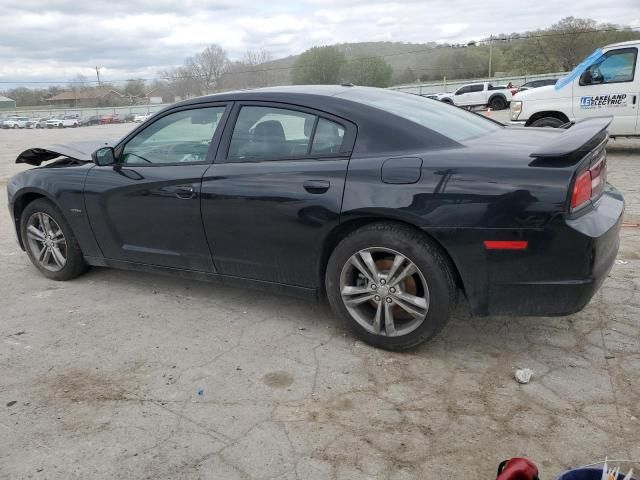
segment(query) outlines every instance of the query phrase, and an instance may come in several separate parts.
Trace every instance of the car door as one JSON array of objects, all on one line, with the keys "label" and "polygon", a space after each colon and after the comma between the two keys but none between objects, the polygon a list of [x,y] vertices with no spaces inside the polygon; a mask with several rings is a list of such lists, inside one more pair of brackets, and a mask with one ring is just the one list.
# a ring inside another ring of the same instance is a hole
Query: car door
[{"label": "car door", "polygon": [[460,106],[464,106],[469,105],[469,97],[471,90],[471,86],[463,86],[456,91],[454,95],[454,104]]},{"label": "car door", "polygon": [[85,185],[85,205],[94,234],[104,256],[109,259],[175,268],[209,272],[214,270],[201,219],[200,200],[201,178],[213,159],[228,111],[228,104],[206,104],[169,111],[151,123],[136,130],[115,148],[117,164],[108,166],[95,166],[89,171]]},{"label": "car door", "polygon": [[603,56],[585,70],[573,83],[573,114],[577,119],[612,115],[613,120],[608,130],[613,134],[622,135],[635,133],[638,121],[638,107],[640,91],[640,75],[638,71],[638,49],[633,47],[608,50]]},{"label": "car door", "polygon": [[305,287],[316,287],[320,274],[320,261],[324,238],[338,224],[349,157],[355,140],[356,127],[348,121],[301,107],[277,103],[241,102],[235,106],[215,162],[204,175],[202,185],[202,214],[207,238],[213,253],[216,270],[221,274]]},{"label": "car door", "polygon": [[482,105],[486,104],[487,96],[488,91],[485,91],[486,85],[484,84],[475,84],[470,86],[470,91],[466,96],[466,105]]}]

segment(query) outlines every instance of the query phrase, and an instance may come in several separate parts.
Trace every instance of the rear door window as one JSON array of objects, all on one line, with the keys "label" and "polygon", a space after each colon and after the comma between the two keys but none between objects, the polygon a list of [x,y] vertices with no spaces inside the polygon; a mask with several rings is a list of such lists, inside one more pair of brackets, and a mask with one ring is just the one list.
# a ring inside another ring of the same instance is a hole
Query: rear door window
[{"label": "rear door window", "polygon": [[345,133],[344,127],[336,123],[323,118],[319,118],[314,135],[311,151],[312,154],[334,154],[339,152],[343,142]]},{"label": "rear door window", "polygon": [[229,149],[228,160],[234,162],[265,160],[274,160],[307,156],[311,139],[317,116],[299,111],[273,107],[249,106],[243,106],[240,111],[234,128]]}]

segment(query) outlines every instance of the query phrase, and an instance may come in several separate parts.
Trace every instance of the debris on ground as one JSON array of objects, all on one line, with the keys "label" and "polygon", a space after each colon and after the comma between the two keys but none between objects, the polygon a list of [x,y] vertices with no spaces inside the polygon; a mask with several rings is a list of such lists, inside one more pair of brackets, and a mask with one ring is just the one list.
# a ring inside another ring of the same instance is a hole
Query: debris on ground
[{"label": "debris on ground", "polygon": [[525,368],[518,368],[515,372],[515,378],[518,383],[523,384],[528,384],[530,381],[533,375],[533,371],[531,369]]}]

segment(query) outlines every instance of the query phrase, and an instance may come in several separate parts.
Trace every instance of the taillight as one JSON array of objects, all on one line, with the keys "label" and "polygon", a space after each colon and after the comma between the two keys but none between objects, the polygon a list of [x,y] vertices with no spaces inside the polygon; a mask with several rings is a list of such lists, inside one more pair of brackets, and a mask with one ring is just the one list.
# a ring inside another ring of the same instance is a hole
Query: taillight
[{"label": "taillight", "polygon": [[581,207],[592,199],[598,196],[604,189],[606,181],[606,161],[603,159],[579,175],[575,181],[571,198],[571,210],[575,210]]}]

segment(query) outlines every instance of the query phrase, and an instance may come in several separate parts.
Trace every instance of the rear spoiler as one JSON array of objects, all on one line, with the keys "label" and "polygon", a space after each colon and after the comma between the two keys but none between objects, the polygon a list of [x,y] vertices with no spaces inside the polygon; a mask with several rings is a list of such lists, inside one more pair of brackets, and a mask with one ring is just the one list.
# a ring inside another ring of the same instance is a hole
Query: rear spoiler
[{"label": "rear spoiler", "polygon": [[546,145],[542,146],[535,152],[529,156],[536,158],[550,158],[567,157],[582,152],[590,151],[607,138],[607,129],[614,117],[608,117],[597,117],[576,122],[569,128],[560,133],[557,138]]}]

